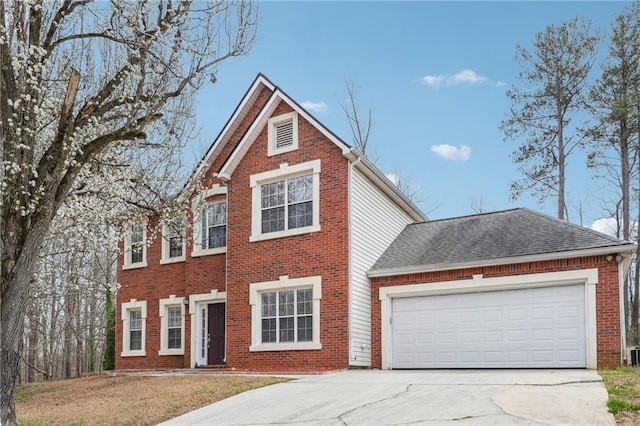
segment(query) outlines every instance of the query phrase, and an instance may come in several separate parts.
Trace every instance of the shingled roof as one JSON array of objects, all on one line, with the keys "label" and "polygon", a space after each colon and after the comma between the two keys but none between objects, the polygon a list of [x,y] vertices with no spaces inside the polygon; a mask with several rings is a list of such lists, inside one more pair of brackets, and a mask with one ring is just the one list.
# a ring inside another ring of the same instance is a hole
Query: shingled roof
[{"label": "shingled roof", "polygon": [[568,257],[579,255],[609,254],[628,252],[635,249],[634,244],[583,227],[523,208],[412,224],[407,226],[382,255],[369,271],[369,276],[382,276],[404,273],[451,269]]}]

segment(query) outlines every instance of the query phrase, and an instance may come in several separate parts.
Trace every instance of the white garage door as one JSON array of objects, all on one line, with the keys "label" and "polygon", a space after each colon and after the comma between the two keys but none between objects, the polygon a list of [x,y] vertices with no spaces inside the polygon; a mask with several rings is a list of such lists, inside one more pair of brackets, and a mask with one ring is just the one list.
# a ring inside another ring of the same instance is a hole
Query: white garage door
[{"label": "white garage door", "polygon": [[584,285],[564,286],[430,296],[392,299],[392,368],[586,368],[586,330]]}]

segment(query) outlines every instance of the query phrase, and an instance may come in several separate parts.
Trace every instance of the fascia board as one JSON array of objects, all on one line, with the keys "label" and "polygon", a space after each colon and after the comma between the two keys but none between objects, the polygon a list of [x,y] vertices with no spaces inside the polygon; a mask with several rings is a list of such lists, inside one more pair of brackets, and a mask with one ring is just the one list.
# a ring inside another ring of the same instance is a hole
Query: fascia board
[{"label": "fascia board", "polygon": [[509,257],[493,259],[485,259],[476,261],[452,263],[444,263],[427,266],[416,266],[392,268],[368,271],[366,275],[370,278],[403,275],[432,272],[448,270],[454,270],[480,267],[484,267],[533,262],[582,257],[612,254],[620,254],[624,257],[630,257],[636,249],[636,244],[630,243],[619,245],[592,249],[578,250],[522,256]]}]

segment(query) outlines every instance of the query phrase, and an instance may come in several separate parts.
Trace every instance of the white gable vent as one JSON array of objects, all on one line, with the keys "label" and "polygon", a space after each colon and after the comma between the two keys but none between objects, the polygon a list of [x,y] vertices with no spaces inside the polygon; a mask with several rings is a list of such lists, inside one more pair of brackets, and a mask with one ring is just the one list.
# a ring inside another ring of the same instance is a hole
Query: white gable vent
[{"label": "white gable vent", "polygon": [[288,147],[293,145],[293,123],[290,121],[275,126],[275,136],[276,134],[275,146],[276,150]]},{"label": "white gable vent", "polygon": [[268,121],[268,155],[271,156],[295,150],[298,148],[298,116],[296,112],[293,112],[270,118]]}]

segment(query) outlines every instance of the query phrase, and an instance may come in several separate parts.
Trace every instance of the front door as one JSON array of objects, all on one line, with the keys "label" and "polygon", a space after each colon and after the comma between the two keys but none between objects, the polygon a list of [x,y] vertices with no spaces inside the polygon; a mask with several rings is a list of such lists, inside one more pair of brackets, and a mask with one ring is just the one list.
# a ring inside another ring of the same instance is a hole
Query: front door
[{"label": "front door", "polygon": [[208,347],[207,354],[207,361],[208,365],[220,365],[224,364],[225,352],[225,303],[214,303],[208,305],[208,336],[207,343]]}]

